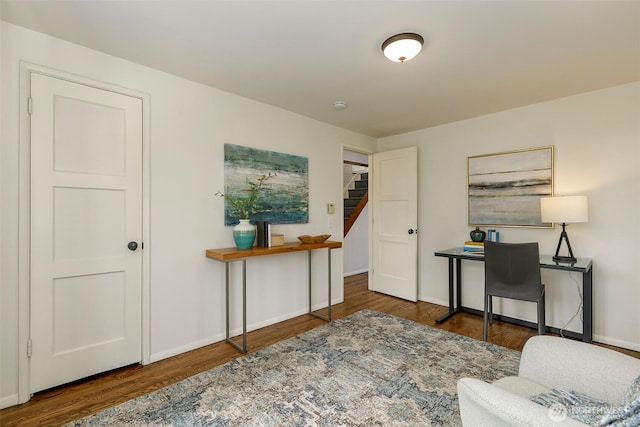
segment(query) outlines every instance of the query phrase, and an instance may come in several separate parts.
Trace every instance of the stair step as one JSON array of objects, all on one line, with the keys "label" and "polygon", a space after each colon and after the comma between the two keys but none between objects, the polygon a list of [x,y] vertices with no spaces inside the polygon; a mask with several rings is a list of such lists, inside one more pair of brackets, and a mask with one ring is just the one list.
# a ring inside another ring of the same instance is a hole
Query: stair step
[{"label": "stair step", "polygon": [[360,179],[363,180],[368,180],[368,173],[362,173]]},{"label": "stair step", "polygon": [[360,198],[364,196],[365,193],[366,195],[367,189],[350,189],[349,192],[349,198]]},{"label": "stair step", "polygon": [[353,212],[355,209],[355,207],[346,207],[345,205],[344,210],[344,216],[345,220],[349,218],[349,217]]},{"label": "stair step", "polygon": [[344,199],[344,207],[356,207],[360,201],[362,199],[360,198],[350,198],[348,199]]},{"label": "stair step", "polygon": [[368,187],[368,180],[357,180],[359,181],[355,181],[355,188],[358,189],[367,189]]}]

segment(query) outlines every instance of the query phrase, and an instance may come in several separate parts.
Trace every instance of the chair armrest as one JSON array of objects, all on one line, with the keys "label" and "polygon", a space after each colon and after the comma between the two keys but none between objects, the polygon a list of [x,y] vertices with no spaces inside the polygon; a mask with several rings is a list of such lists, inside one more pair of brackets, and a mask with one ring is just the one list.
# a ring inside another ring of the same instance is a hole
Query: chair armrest
[{"label": "chair armrest", "polygon": [[561,389],[580,392],[615,405],[620,403],[634,379],[640,376],[640,360],[606,348],[558,337],[548,336],[534,336],[528,340],[524,347],[520,363],[519,376],[524,377],[550,388]]},{"label": "chair armrest", "polygon": [[474,378],[463,378],[458,381],[457,386],[460,412],[463,427],[530,427],[570,427],[585,426],[585,424],[567,417],[559,421],[554,421],[549,415],[549,409],[495,386]]}]

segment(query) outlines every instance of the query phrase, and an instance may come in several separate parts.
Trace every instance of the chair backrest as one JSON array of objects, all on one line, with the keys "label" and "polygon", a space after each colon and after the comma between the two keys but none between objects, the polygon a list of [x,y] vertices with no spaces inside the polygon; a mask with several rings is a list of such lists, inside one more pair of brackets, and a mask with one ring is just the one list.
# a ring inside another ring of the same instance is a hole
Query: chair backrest
[{"label": "chair backrest", "polygon": [[499,243],[487,241],[484,245],[485,259],[485,293],[491,295],[529,301],[539,301],[542,291],[538,243]]}]

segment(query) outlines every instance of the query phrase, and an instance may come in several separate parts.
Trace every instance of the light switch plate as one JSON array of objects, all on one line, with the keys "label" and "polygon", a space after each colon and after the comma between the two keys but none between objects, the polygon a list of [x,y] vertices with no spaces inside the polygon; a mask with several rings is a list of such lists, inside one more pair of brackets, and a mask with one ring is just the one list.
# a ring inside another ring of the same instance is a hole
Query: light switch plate
[{"label": "light switch plate", "polygon": [[327,206],[327,213],[330,214],[334,214],[335,212],[335,207],[333,203],[328,203]]}]

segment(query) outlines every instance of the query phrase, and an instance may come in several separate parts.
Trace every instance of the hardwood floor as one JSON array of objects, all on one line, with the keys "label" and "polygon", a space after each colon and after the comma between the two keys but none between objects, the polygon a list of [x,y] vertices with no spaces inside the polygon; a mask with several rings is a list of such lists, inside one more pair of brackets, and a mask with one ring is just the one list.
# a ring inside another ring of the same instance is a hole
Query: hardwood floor
[{"label": "hardwood floor", "polygon": [[[145,366],[135,365],[123,368],[36,394],[28,403],[0,410],[0,426],[52,426],[62,424],[102,410],[215,367],[242,355],[225,342],[220,342]],[[332,307],[333,318],[338,319],[365,308],[380,311],[481,340],[482,334],[482,317],[461,312],[440,326],[434,320],[446,312],[448,308],[424,302],[413,303],[367,290],[367,273],[345,278],[345,302]],[[253,352],[326,323],[310,315],[304,315],[248,333],[249,352]],[[489,340],[494,343],[520,351],[528,338],[536,334],[536,330],[497,321],[490,327]],[[614,348],[627,354],[640,358],[640,352]]]}]

